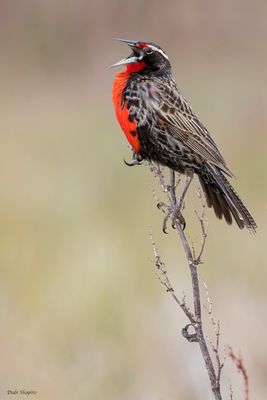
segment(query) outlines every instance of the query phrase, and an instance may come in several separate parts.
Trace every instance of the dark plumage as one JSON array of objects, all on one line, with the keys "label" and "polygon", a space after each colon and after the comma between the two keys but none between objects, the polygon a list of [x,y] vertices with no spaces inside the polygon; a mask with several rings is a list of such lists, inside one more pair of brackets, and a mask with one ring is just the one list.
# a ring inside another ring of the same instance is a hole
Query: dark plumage
[{"label": "dark plumage", "polygon": [[[133,52],[128,59],[132,61],[128,67],[126,58],[123,62],[128,68],[128,75],[121,93],[121,108],[127,107],[129,121],[135,121],[138,140],[138,148],[133,147],[142,158],[155,161],[181,173],[185,173],[185,169],[191,169],[197,174],[206,197],[208,207],[213,207],[216,215],[220,220],[223,216],[227,223],[231,225],[233,217],[240,229],[246,227],[255,232],[257,225],[237,194],[224,175],[233,176],[218,148],[208,131],[197,117],[188,103],[179,91],[172,76],[171,65],[167,56],[161,48],[153,43],[135,42],[129,42]],[[117,111],[118,119],[120,120],[119,114]]]}]

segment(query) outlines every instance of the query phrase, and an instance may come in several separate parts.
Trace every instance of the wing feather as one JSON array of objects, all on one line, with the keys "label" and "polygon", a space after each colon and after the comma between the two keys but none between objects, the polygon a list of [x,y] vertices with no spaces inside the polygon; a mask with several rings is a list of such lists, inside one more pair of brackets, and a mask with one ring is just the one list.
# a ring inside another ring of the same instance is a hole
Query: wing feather
[{"label": "wing feather", "polygon": [[230,176],[234,176],[228,168],[225,161],[216,144],[203,124],[199,120],[187,102],[179,92],[174,81],[167,87],[160,79],[156,80],[143,82],[142,95],[143,101],[147,109],[152,113],[156,113],[158,117],[166,126],[170,134],[175,138],[180,141],[206,160],[207,162],[215,165]]}]

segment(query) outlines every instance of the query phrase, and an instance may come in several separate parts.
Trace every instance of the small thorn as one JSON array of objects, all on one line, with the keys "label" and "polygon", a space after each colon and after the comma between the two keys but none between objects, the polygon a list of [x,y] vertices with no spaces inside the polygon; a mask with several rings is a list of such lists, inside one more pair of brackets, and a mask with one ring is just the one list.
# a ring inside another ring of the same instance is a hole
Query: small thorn
[{"label": "small thorn", "polygon": [[157,208],[163,211],[164,211],[164,208],[168,209],[166,208],[168,208],[166,204],[164,202],[160,201],[157,203]]}]

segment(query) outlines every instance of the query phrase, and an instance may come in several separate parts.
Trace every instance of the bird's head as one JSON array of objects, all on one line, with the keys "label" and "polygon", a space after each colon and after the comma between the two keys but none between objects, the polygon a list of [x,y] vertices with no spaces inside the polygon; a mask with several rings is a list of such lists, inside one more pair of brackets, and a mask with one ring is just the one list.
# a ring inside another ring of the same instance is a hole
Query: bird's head
[{"label": "bird's head", "polygon": [[170,63],[168,57],[164,51],[161,47],[151,42],[136,41],[132,41],[123,39],[114,39],[116,40],[125,43],[130,46],[131,50],[132,50],[131,54],[127,57],[110,66],[113,67],[122,65],[126,65],[127,72],[143,72],[143,71],[159,73],[162,71],[167,71],[171,69]]}]

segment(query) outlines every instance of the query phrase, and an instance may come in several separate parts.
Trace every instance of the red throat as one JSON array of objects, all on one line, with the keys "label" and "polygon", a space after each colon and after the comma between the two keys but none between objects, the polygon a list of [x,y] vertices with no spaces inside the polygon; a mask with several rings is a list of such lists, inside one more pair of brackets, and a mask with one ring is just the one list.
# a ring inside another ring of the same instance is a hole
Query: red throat
[{"label": "red throat", "polygon": [[145,68],[146,64],[143,62],[136,62],[138,63],[134,63],[128,64],[126,66],[126,71],[129,73],[136,72],[140,71]]}]

